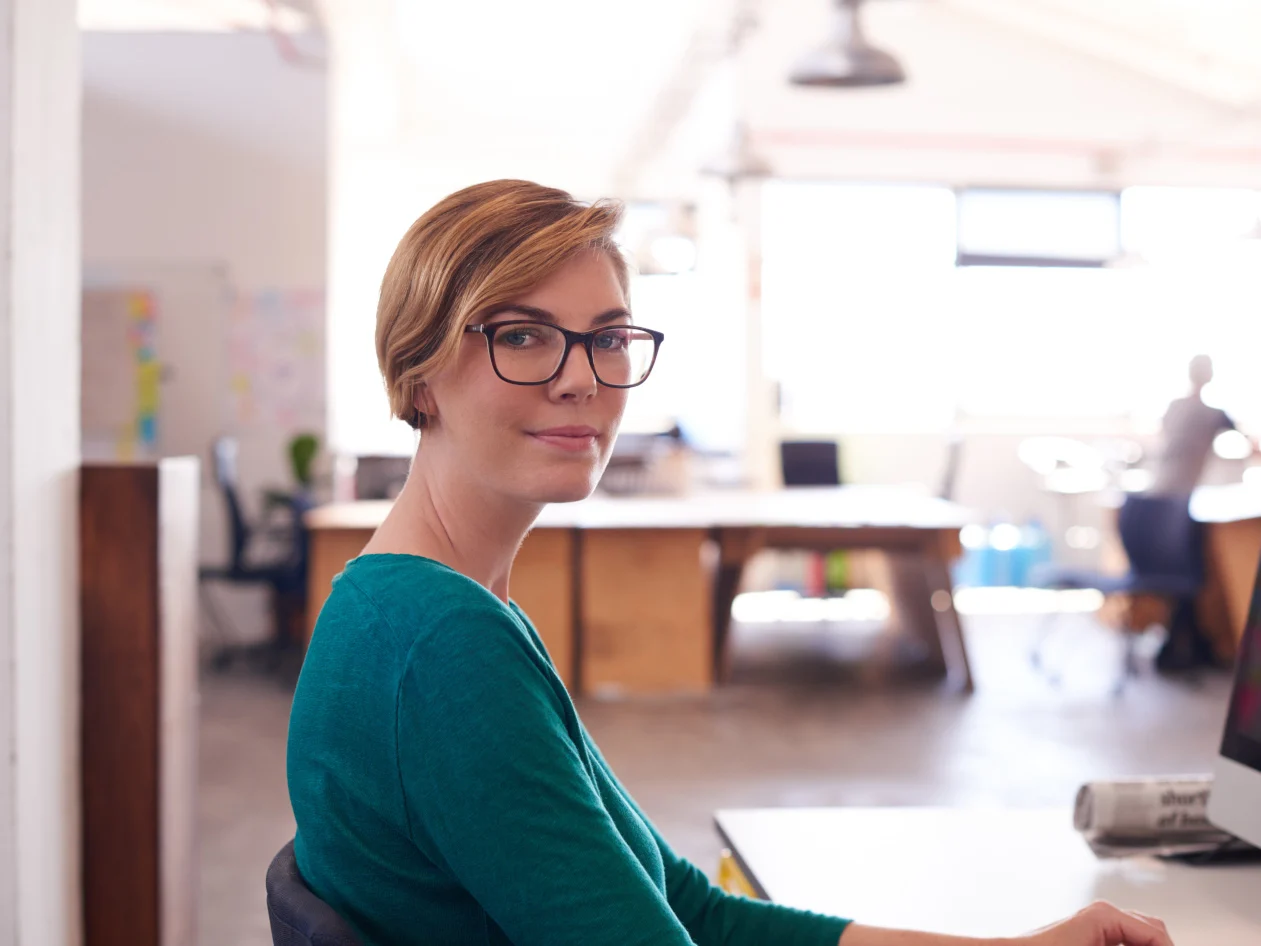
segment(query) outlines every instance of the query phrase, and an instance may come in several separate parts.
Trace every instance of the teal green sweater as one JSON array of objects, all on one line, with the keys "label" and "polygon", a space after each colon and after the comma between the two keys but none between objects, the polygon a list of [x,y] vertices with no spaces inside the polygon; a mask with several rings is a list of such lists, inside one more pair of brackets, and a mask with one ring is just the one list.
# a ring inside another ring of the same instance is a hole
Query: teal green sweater
[{"label": "teal green sweater", "polygon": [[288,784],[297,826],[295,845],[298,866],[311,888],[350,922],[370,946],[465,946],[499,944],[524,946],[836,946],[846,921],[728,895],[711,885],[701,871],[673,853],[614,776],[589,737],[533,626],[515,605],[506,606],[479,584],[433,560],[406,555],[367,555],[348,563],[321,612],[295,694],[289,729]]}]

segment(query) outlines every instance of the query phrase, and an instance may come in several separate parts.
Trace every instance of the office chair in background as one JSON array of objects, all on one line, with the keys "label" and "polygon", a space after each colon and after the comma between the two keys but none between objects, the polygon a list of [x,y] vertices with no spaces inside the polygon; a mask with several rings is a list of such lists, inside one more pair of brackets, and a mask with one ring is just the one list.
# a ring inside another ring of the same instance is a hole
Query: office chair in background
[{"label": "office chair in background", "polygon": [[839,444],[835,441],[781,441],[780,447],[781,473],[784,487],[815,486],[836,486],[841,484],[839,453]]},{"label": "office chair in background", "polygon": [[273,946],[361,946],[361,940],[346,921],[330,906],[313,893],[306,885],[297,867],[292,840],[273,859],[266,873],[266,898]]},{"label": "office chair in background", "polygon": [[[1198,635],[1194,618],[1195,599],[1204,581],[1203,528],[1191,517],[1186,498],[1128,494],[1118,513],[1118,533],[1129,562],[1129,571],[1122,575],[1106,575],[1091,571],[1053,567],[1042,570],[1036,580],[1040,586],[1057,590],[1076,589],[1093,589],[1105,594],[1153,595],[1170,601],[1169,640],[1166,646],[1176,649],[1195,648]],[[1137,675],[1134,647],[1137,632],[1145,628],[1126,628],[1122,671],[1114,687],[1114,695],[1120,695],[1129,677]],[[1035,669],[1044,670],[1043,652],[1052,628],[1047,627],[1032,649],[1030,657]],[[1047,674],[1053,683],[1059,681],[1055,674]]]},{"label": "office chair in background", "polygon": [[[212,444],[212,469],[228,515],[229,559],[226,565],[203,567],[199,570],[199,589],[209,617],[223,639],[230,623],[215,603],[207,587],[208,582],[224,582],[236,585],[266,586],[270,591],[273,625],[271,638],[256,645],[223,645],[212,659],[212,666],[223,670],[239,657],[261,657],[271,669],[278,665],[282,653],[295,643],[294,634],[304,615],[308,556],[308,538],[302,515],[311,508],[311,500],[300,493],[273,498],[272,505],[285,507],[285,522],[271,527],[248,522],[244,514],[239,493],[237,467],[238,445],[234,438],[222,437]],[[257,538],[270,538],[278,550],[262,561],[253,561],[250,552]]]}]

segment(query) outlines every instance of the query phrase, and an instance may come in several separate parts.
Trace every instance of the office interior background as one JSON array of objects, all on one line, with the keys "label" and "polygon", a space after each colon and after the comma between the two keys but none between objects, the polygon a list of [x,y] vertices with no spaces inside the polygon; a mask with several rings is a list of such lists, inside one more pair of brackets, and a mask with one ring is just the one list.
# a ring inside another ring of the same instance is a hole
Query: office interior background
[{"label": "office interior background", "polygon": [[[286,563],[307,536],[299,510],[393,496],[417,436],[389,415],[371,340],[381,273],[400,235],[436,199],[473,182],[511,176],[624,202],[635,319],[667,335],[651,379],[633,393],[602,497],[671,500],[789,490],[791,443],[823,444],[836,463],[812,484],[916,497],[959,514],[947,593],[968,647],[974,691],[966,697],[905,659],[894,634],[897,575],[879,549],[757,548],[738,575],[724,665],[705,686],[588,686],[578,705],[609,760],[680,852],[712,871],[721,852],[710,818],[716,808],[837,806],[1070,807],[1077,785],[1098,778],[1208,771],[1221,739],[1240,590],[1261,552],[1261,458],[1261,8],[1247,0],[880,0],[853,5],[870,42],[894,58],[905,77],[850,75],[848,85],[802,83],[810,52],[828,43],[836,6],[824,0],[641,0],[637,3],[353,0],[12,0],[14,93],[10,241],[39,231],[26,201],[44,172],[21,157],[21,134],[57,145],[31,115],[53,98],[80,170],[77,206],[60,208],[60,260],[75,272],[47,297],[72,312],[34,358],[47,321],[11,330],[6,350],[12,377],[6,422],[12,482],[77,465],[198,457],[194,558],[203,571],[187,625],[197,654],[196,779],[188,801],[195,879],[184,917],[191,943],[269,943],[262,872],[293,830],[284,781],[284,725],[311,610],[306,569],[287,587],[234,574],[230,491],[257,532],[251,556]],[[14,593],[0,640],[15,657],[2,722],[11,744],[44,747],[16,759],[0,800],[55,828],[51,854],[7,821],[15,855],[0,866],[33,942],[74,942],[82,852],[78,706],[91,671],[80,657],[74,595],[71,543],[28,565],[71,577]],[[1237,572],[1218,577],[1213,659],[1182,673],[1154,667],[1172,616],[1167,603],[1108,595],[1099,583],[1057,588],[1040,579],[1058,568],[1115,577],[1129,567],[1115,523],[1122,499],[1149,487],[1166,408],[1189,391],[1188,364],[1198,354],[1214,362],[1204,399],[1235,422],[1214,439],[1198,495],[1206,519],[1230,519]],[[5,496],[17,528],[4,553],[15,562],[43,534],[72,534],[65,490],[21,511],[20,489]],[[38,79],[24,42],[57,51],[74,83]],[[55,450],[41,439],[73,413],[76,431]],[[60,632],[23,638],[21,622],[51,621]],[[39,444],[43,466],[23,467],[19,446]]]}]

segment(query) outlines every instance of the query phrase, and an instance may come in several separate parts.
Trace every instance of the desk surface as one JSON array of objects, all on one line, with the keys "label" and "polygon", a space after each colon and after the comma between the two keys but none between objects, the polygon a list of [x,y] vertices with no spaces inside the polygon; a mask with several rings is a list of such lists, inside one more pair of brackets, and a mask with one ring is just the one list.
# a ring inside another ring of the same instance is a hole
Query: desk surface
[{"label": "desk surface", "polygon": [[[957,529],[971,521],[967,509],[910,487],[848,486],[831,488],[806,488],[771,491],[708,491],[668,497],[610,497],[597,495],[577,503],[552,504],[544,508],[536,524],[538,528],[626,529],[756,528],[760,527]],[[311,529],[376,529],[391,506],[389,501],[364,501],[323,506],[308,513],[306,522]]]},{"label": "desk surface", "polygon": [[1176,946],[1257,946],[1261,941],[1261,865],[1190,866],[1147,858],[1099,861],[1073,829],[1071,810],[903,809],[795,809],[719,811],[716,825],[751,880],[774,902],[852,918],[867,924],[970,936],[1013,936],[1045,926],[1099,899],[1165,919]]}]

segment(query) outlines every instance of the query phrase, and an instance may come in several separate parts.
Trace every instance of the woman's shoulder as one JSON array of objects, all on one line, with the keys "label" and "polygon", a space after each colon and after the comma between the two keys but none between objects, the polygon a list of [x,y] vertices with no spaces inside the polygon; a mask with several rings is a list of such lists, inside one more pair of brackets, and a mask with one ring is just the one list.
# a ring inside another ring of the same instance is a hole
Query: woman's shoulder
[{"label": "woman's shoulder", "polygon": [[321,623],[337,623],[347,619],[360,626],[367,622],[380,623],[392,631],[399,643],[408,646],[439,628],[448,640],[462,630],[480,633],[497,626],[512,635],[525,633],[518,611],[506,605],[480,584],[446,565],[425,557],[402,554],[368,554],[351,560],[337,579],[320,615]]}]

